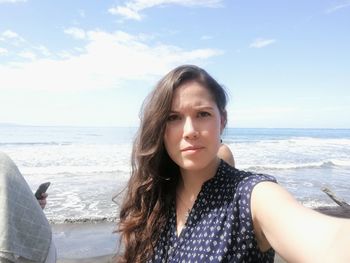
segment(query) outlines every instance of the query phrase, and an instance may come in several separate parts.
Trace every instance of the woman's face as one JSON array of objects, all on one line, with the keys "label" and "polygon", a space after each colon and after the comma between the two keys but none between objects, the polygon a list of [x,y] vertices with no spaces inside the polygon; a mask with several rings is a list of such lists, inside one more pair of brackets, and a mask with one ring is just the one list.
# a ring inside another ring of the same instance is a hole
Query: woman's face
[{"label": "woman's face", "polygon": [[209,90],[194,80],[183,84],[175,90],[172,103],[171,111],[168,117],[164,138],[165,147],[171,159],[179,166],[181,170],[185,170],[192,171],[204,169],[209,166],[217,163],[217,154],[220,143],[220,137],[224,124],[224,120]]}]

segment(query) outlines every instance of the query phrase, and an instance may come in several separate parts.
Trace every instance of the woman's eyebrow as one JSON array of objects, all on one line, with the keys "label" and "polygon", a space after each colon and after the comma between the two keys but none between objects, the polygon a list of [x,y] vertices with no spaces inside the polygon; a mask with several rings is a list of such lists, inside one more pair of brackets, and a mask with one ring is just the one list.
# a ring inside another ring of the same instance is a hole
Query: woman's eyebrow
[{"label": "woman's eyebrow", "polygon": [[196,106],[193,108],[197,109],[201,109],[206,110],[204,109],[208,110],[212,110],[215,108],[211,106]]},{"label": "woman's eyebrow", "polygon": [[[215,107],[207,106],[194,106],[193,109],[198,110],[213,110],[214,108]],[[174,109],[175,110],[170,110],[170,113],[180,113],[181,111],[182,110],[178,110]]]},{"label": "woman's eyebrow", "polygon": [[[196,110],[214,110],[214,106],[208,105],[195,105],[190,107]],[[176,109],[172,109],[171,108],[170,113],[180,113],[181,111],[181,109],[180,109],[174,108]]]}]

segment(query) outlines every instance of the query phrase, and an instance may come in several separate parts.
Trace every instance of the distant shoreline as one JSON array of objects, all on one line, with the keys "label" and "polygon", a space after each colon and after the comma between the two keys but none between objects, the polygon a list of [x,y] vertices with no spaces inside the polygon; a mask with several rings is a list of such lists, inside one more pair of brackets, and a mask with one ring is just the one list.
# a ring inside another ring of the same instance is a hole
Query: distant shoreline
[{"label": "distant shoreline", "polygon": [[[60,128],[58,127],[65,128],[115,128],[136,129],[139,127],[137,126],[129,126],[107,125],[82,125],[60,124],[31,124],[9,123],[1,123],[0,121],[0,128],[3,127],[46,127],[50,128],[55,127]],[[248,130],[350,130],[350,127],[345,127],[347,128],[341,127],[306,127],[237,127],[235,126],[231,127],[229,126],[225,128],[227,129]]]}]

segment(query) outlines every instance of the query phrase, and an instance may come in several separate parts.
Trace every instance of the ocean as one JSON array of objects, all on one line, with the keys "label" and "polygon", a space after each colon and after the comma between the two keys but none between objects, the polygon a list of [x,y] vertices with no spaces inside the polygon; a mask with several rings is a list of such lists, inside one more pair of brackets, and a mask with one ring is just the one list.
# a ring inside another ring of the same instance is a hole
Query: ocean
[{"label": "ocean", "polygon": [[[120,201],[120,193],[124,189],[130,174],[130,160],[132,141],[136,132],[137,128],[97,127],[49,127],[2,125],[0,129],[0,150],[8,154],[16,163],[33,191],[43,182],[50,181],[48,204],[45,210],[46,215],[52,223],[61,223],[67,221],[88,221],[113,220],[117,215],[118,205],[112,201],[112,197],[118,194],[116,201]],[[233,151],[237,168],[275,176],[279,183],[294,195],[300,202],[309,207],[326,206],[335,206],[334,202],[321,191],[321,187],[328,187],[346,201],[350,202],[350,129],[249,129],[227,128],[223,135],[223,140]]]}]

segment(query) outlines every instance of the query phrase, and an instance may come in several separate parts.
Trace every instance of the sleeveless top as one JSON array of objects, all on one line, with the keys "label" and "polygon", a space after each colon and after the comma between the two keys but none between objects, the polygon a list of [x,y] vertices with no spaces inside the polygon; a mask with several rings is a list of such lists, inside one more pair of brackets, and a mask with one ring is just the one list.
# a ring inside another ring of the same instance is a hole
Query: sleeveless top
[{"label": "sleeveless top", "polygon": [[255,238],[251,213],[250,200],[251,194],[254,186],[260,182],[267,181],[277,182],[275,178],[271,176],[238,170],[230,166],[222,160],[221,161],[215,176],[204,183],[190,212],[186,222],[179,236],[176,233],[176,211],[175,200],[173,203],[168,221],[157,242],[152,259],[148,262],[162,263],[174,262],[217,262],[248,263],[250,262],[273,263],[275,254],[272,248],[265,252],[261,252]]}]

